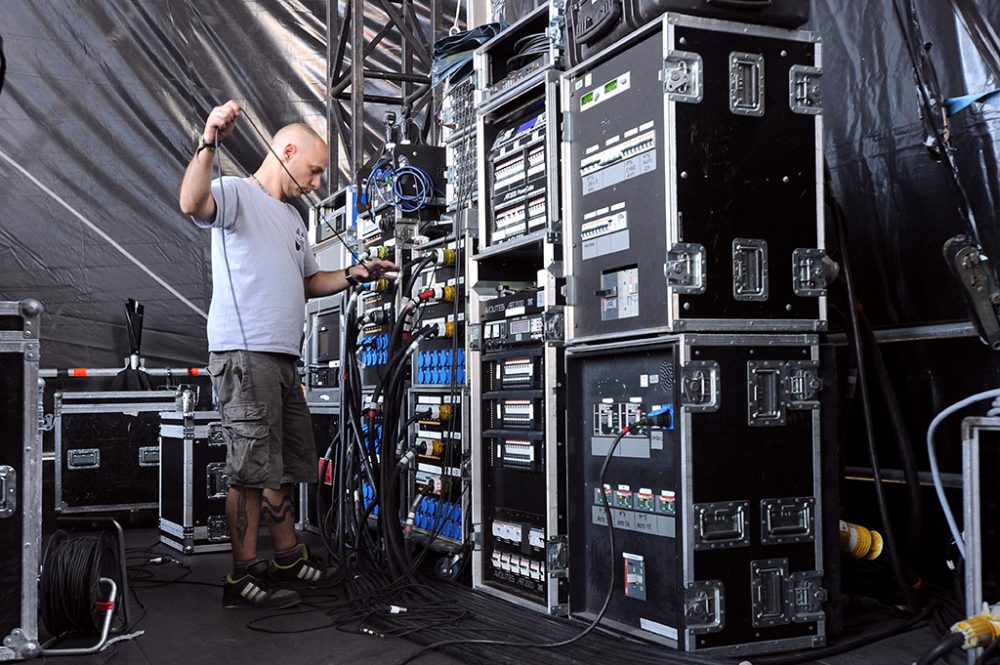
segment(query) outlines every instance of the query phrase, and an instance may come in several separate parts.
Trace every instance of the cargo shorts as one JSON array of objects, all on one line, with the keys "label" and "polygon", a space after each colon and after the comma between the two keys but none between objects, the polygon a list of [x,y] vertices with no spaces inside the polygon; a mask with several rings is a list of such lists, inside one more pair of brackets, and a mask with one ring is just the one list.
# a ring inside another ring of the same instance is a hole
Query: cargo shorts
[{"label": "cargo shorts", "polygon": [[317,457],[310,414],[301,389],[295,358],[291,355],[237,350],[211,353],[208,368],[218,401],[218,406],[227,447],[225,473],[234,486],[277,489],[286,483],[317,482]]}]

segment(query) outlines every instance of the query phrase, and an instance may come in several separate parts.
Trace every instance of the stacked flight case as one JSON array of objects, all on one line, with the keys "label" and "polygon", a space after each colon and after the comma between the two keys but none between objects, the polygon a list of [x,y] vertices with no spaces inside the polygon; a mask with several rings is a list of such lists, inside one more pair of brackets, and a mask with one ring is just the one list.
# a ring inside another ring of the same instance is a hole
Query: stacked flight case
[{"label": "stacked flight case", "polygon": [[54,413],[55,450],[57,457],[55,485],[55,510],[64,514],[144,510],[156,510],[158,503],[158,485],[160,450],[158,439],[160,412],[175,408],[177,393],[173,390],[147,391],[103,391],[59,392],[55,394]]},{"label": "stacked flight case", "polygon": [[218,413],[214,411],[194,411],[194,401],[184,400],[179,408],[160,413],[159,439],[161,454],[159,485],[159,530],[161,542],[185,554],[231,550],[230,536],[226,517],[226,500],[229,488],[228,478],[225,474],[226,444]]},{"label": "stacked flight case", "polygon": [[4,432],[4,445],[0,451],[0,640],[0,661],[34,657],[38,650],[37,613],[38,592],[37,581],[40,560],[42,507],[41,488],[40,386],[38,377],[39,357],[39,323],[42,307],[38,301],[27,300],[19,302],[0,302],[0,431]]},{"label": "stacked flight case", "polygon": [[[477,110],[479,248],[470,267],[470,318],[475,331],[469,354],[472,400],[473,520],[478,542],[473,557],[473,586],[487,593],[547,614],[567,614],[567,591],[563,403],[562,213],[560,209],[559,96],[562,33],[560,9],[552,2],[531,12],[478,50],[474,59],[479,84]],[[519,44],[541,44],[532,57],[519,55]]]},{"label": "stacked flight case", "polygon": [[[593,619],[612,587],[604,624],[684,650],[724,654],[764,653],[825,644],[824,517],[819,406],[823,397],[817,334],[826,326],[818,40],[812,33],[667,13],[568,71],[562,78],[564,194],[567,234],[567,439],[571,614]],[[656,427],[635,427],[640,418],[661,411]],[[608,515],[614,525],[614,551],[609,544]]]},{"label": "stacked flight case", "polygon": [[[963,533],[966,548],[965,561],[965,607],[968,617],[982,612],[985,604],[992,607],[1000,601],[1000,567],[997,556],[1000,552],[1000,505],[988,488],[1000,471],[1000,417],[967,417],[962,421]],[[981,657],[982,649],[969,651],[969,661]]]}]

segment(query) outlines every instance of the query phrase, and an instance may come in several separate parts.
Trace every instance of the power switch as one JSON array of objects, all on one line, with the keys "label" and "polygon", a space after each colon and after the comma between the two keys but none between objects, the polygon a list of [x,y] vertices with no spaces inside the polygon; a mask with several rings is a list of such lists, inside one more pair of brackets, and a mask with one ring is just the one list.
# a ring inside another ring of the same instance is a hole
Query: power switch
[{"label": "power switch", "polygon": [[624,566],[624,589],[626,597],[646,601],[646,578],[644,558],[640,555],[623,552]]}]

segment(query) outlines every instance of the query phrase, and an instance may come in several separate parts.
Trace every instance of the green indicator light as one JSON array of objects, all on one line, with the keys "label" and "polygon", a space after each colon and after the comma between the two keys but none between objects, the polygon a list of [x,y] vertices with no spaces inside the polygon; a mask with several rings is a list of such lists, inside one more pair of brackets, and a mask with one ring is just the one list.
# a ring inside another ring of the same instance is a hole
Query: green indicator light
[{"label": "green indicator light", "polygon": [[587,105],[592,102],[594,98],[594,92],[590,92],[586,94],[581,98],[581,106]]},{"label": "green indicator light", "polygon": [[607,93],[611,92],[617,88],[618,82],[616,79],[605,84],[604,91]]}]

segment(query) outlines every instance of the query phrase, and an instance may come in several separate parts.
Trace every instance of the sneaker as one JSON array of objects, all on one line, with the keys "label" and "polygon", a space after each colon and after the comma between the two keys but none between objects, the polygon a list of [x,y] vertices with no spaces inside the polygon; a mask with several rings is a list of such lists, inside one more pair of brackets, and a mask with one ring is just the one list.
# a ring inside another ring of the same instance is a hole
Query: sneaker
[{"label": "sneaker", "polygon": [[260,560],[246,567],[244,576],[234,580],[231,573],[227,576],[223,589],[223,604],[225,608],[238,608],[247,607],[269,609],[283,609],[299,604],[302,600],[295,591],[281,588],[271,572],[268,560]]},{"label": "sneaker", "polygon": [[335,570],[325,568],[315,560],[311,559],[308,547],[304,544],[300,544],[300,557],[290,564],[282,564],[272,561],[271,566],[272,573],[280,586],[292,589],[314,589],[325,588],[336,584]]}]

